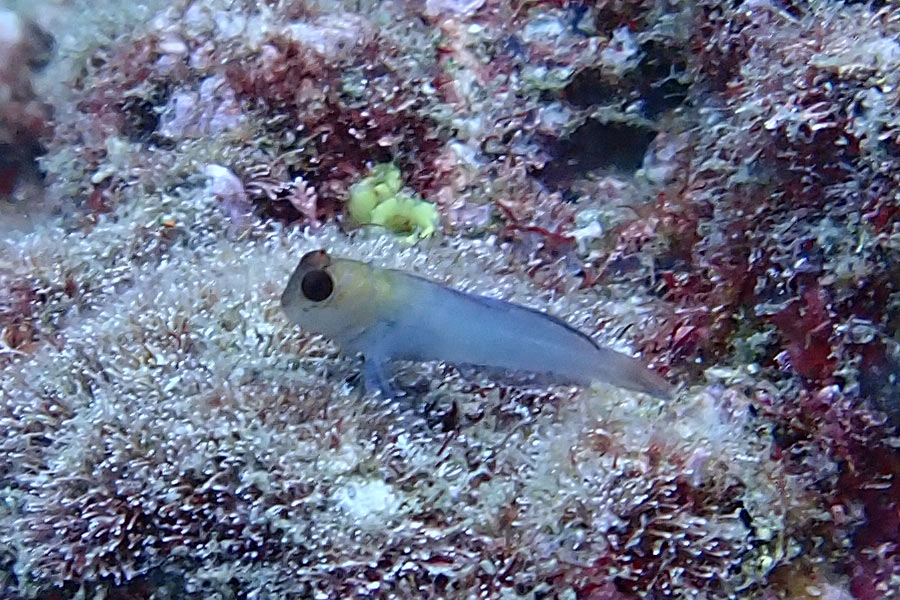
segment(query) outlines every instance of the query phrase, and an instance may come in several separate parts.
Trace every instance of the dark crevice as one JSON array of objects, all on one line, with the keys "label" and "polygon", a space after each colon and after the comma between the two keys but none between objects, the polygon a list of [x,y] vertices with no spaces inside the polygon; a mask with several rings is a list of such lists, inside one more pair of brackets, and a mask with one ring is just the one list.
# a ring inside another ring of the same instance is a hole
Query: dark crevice
[{"label": "dark crevice", "polygon": [[655,131],[648,127],[632,124],[617,122],[605,123],[592,118],[576,130],[569,137],[562,139],[555,139],[548,142],[547,148],[553,158],[545,167],[536,174],[550,189],[566,188],[574,179],[596,169],[611,169],[621,171],[632,172],[640,168],[649,145],[656,135]]},{"label": "dark crevice", "polygon": [[159,136],[154,136],[160,121],[160,107],[165,106],[168,101],[170,93],[166,86],[158,86],[149,98],[139,97],[127,97],[119,107],[123,117],[122,133],[132,142],[146,142]]},{"label": "dark crevice", "polygon": [[654,119],[666,112],[681,106],[686,99],[689,85],[681,80],[688,67],[682,58],[671,56],[675,51],[652,41],[641,46],[645,56],[634,75],[640,95],[644,102],[643,109],[644,114],[647,118]]},{"label": "dark crevice", "polygon": [[621,98],[622,91],[605,78],[601,70],[597,68],[588,68],[577,73],[563,91],[563,99],[575,107],[582,109],[597,105],[609,104]]},{"label": "dark crevice", "polygon": [[562,98],[575,108],[584,109],[596,106],[624,104],[641,101],[643,115],[649,119],[656,119],[663,114],[682,105],[687,98],[689,84],[683,80],[687,67],[685,61],[676,55],[676,50],[651,41],[641,47],[644,56],[639,66],[620,78],[598,67],[585,69],[577,73],[562,92]]}]

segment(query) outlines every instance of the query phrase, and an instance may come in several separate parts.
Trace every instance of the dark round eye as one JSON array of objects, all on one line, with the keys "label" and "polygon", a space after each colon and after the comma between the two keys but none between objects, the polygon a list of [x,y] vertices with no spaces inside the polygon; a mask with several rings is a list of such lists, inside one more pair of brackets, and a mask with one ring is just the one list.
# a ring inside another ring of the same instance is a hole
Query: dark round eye
[{"label": "dark round eye", "polygon": [[316,302],[320,302],[325,300],[332,294],[334,285],[331,276],[323,270],[312,270],[305,274],[301,282],[301,289],[304,296],[309,300]]}]

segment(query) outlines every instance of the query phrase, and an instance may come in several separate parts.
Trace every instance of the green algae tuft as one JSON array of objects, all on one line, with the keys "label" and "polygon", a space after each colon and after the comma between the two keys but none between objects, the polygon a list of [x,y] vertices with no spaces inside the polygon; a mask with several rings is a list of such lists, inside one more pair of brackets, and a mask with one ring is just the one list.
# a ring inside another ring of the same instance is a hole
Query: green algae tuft
[{"label": "green algae tuft", "polygon": [[422,199],[419,195],[404,189],[400,170],[390,162],[373,167],[368,175],[350,188],[350,196],[347,207],[350,215],[357,223],[379,225],[395,233],[408,235],[410,241],[420,238],[432,237],[436,233],[439,215],[435,205]]}]

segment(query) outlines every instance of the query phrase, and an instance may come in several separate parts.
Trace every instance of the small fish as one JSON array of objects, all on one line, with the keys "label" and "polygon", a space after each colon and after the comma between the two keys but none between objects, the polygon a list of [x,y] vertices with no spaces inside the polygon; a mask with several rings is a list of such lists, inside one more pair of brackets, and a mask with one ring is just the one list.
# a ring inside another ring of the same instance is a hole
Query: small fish
[{"label": "small fish", "polygon": [[291,277],[281,298],[282,309],[291,321],[310,331],[322,334],[339,343],[344,351],[364,355],[364,382],[370,392],[380,391],[387,398],[396,397],[386,366],[390,360],[438,361],[499,371],[532,373],[549,381],[589,386],[595,382],[602,382],[661,398],[671,397],[671,385],[636,359],[596,344],[590,337],[550,315],[505,301],[465,293],[401,271],[381,268],[362,262],[331,257],[323,249],[305,254]]}]

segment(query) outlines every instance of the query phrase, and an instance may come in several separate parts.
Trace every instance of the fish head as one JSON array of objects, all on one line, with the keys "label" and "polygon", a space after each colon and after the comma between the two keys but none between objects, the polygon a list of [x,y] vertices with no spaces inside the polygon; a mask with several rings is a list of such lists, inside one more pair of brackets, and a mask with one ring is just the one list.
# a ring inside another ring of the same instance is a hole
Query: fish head
[{"label": "fish head", "polygon": [[390,286],[385,287],[384,277],[366,263],[332,257],[324,250],[315,250],[304,255],[291,276],[281,297],[281,306],[288,319],[306,330],[324,335],[341,342],[351,339],[377,322],[384,313],[386,301],[391,295]]}]

